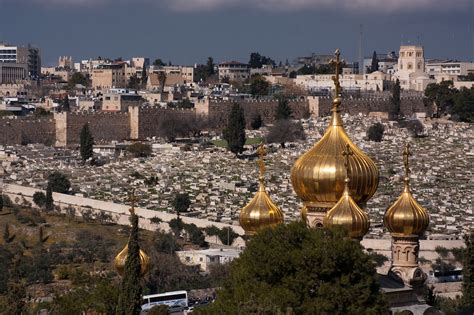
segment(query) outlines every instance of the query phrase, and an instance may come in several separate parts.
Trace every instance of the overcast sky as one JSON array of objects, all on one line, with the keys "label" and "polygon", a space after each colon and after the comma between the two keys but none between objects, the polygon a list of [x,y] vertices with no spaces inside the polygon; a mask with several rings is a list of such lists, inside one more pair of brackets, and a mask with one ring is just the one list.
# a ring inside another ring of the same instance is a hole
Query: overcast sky
[{"label": "overcast sky", "polygon": [[474,0],[0,0],[0,41],[16,44],[32,43],[42,48],[43,64],[52,65],[57,63],[58,55],[70,55],[76,60],[100,57],[120,57],[145,56],[183,64],[203,63],[208,56],[213,56],[216,62],[230,60],[248,61],[250,52],[257,51],[278,61],[316,53],[331,53],[338,47],[344,59],[353,60],[358,58],[359,24],[363,24],[363,53],[368,56],[375,50],[380,53],[398,50],[401,43],[423,44],[426,58],[447,58],[474,61]]}]

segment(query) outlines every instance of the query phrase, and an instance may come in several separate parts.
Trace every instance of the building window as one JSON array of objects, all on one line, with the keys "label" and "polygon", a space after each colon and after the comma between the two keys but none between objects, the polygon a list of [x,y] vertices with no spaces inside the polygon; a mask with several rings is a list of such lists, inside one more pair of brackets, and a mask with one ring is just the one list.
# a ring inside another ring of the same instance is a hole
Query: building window
[{"label": "building window", "polygon": [[413,68],[413,65],[410,63],[408,63],[407,68],[409,70]]}]

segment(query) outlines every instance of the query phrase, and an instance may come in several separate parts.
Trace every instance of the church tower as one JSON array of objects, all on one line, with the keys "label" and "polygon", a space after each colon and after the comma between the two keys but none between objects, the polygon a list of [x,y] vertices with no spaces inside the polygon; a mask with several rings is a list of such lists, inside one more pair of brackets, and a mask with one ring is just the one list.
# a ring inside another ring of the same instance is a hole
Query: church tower
[{"label": "church tower", "polygon": [[418,261],[419,247],[419,238],[425,231],[429,224],[429,217],[428,213],[413,197],[411,193],[409,176],[410,172],[409,165],[410,147],[408,143],[403,153],[405,170],[404,185],[403,191],[396,201],[386,212],[384,218],[384,224],[392,235],[392,265],[390,270],[392,274],[401,279],[409,286],[417,286],[422,284],[426,279],[426,274],[420,269]]}]

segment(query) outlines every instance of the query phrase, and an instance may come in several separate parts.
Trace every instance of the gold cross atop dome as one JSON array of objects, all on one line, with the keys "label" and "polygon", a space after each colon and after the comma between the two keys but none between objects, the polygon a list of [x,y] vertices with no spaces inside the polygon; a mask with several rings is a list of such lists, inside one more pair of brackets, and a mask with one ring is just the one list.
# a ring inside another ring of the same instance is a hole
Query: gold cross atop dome
[{"label": "gold cross atop dome", "polygon": [[403,153],[404,160],[405,174],[406,179],[408,179],[411,172],[410,168],[409,167],[409,156],[413,155],[412,154],[410,150],[410,145],[408,142],[405,147],[405,149]]},{"label": "gold cross atop dome", "polygon": [[133,188],[129,194],[129,200],[132,204],[131,203],[131,208],[129,210],[132,215],[136,214],[135,213],[135,202],[139,200],[138,199],[135,194],[135,188]]},{"label": "gold cross atop dome", "polygon": [[345,60],[340,60],[340,53],[339,49],[336,49],[335,53],[335,59],[331,59],[330,62],[331,65],[335,65],[335,75],[331,78],[334,82],[335,86],[335,98],[340,96],[341,90],[339,79],[340,68],[344,61]]},{"label": "gold cross atop dome", "polygon": [[258,166],[259,166],[259,179],[262,183],[264,179],[265,168],[264,159],[266,152],[263,142],[258,146],[257,152],[259,156]]},{"label": "gold cross atop dome", "polygon": [[350,174],[349,159],[350,156],[354,155],[354,153],[349,144],[346,144],[346,146],[342,154],[344,156],[345,160],[344,165],[346,169],[346,180],[347,182]]}]

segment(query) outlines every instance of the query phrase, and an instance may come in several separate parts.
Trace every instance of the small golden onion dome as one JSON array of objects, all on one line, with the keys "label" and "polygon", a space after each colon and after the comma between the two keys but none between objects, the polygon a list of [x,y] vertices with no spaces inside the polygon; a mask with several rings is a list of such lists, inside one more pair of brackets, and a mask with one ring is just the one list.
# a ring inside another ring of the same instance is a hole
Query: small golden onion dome
[{"label": "small golden onion dome", "polygon": [[368,232],[370,224],[368,216],[356,203],[351,196],[348,187],[349,180],[347,178],[345,188],[342,196],[333,208],[328,211],[324,219],[324,226],[328,228],[334,226],[341,226],[348,231],[350,237],[356,239],[360,239]]},{"label": "small golden onion dome", "polygon": [[353,143],[345,131],[339,109],[341,102],[339,76],[341,61],[339,61],[339,53],[337,49],[335,62],[336,66],[336,74],[333,78],[335,85],[335,96],[333,100],[332,115],[330,124],[322,138],[307,152],[297,159],[291,171],[291,179],[294,190],[308,208],[332,208],[343,195],[345,174],[343,151],[348,144],[354,153],[350,161],[350,167],[353,171],[350,176],[349,188],[353,199],[359,204],[364,203],[370,199],[377,190],[379,177],[378,169],[373,161],[360,149]]},{"label": "small golden onion dome", "polygon": [[247,235],[254,235],[260,228],[275,226],[284,222],[284,217],[283,213],[270,198],[266,191],[264,183],[264,178],[265,166],[263,160],[266,152],[262,143],[257,150],[260,157],[258,162],[260,174],[259,179],[259,189],[254,197],[240,212],[239,221],[241,226]]},{"label": "small golden onion dome", "polygon": [[384,218],[384,224],[392,235],[400,236],[423,235],[429,224],[429,214],[413,197],[410,190],[409,179],[408,156],[410,155],[409,146],[408,144],[404,153],[405,159],[405,168],[404,189],[402,193],[396,201],[386,212]]},{"label": "small golden onion dome", "polygon": [[[122,276],[124,272],[125,268],[125,264],[128,256],[128,243],[116,257],[115,256],[114,263],[115,267],[120,276]],[[140,260],[140,268],[141,266],[140,275],[143,276],[148,271],[150,263],[150,259],[148,255],[147,255],[141,248],[139,252]]]},{"label": "small golden onion dome", "polygon": [[239,221],[241,226],[247,235],[253,235],[261,228],[273,226],[284,223],[284,217],[283,213],[274,203],[266,192],[263,182],[261,182],[258,191],[254,197],[240,212]]}]

